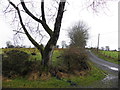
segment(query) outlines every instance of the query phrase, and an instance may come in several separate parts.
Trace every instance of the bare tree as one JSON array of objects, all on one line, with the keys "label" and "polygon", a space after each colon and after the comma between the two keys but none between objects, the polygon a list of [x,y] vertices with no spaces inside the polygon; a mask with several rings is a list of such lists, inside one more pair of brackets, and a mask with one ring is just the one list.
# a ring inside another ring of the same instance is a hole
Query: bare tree
[{"label": "bare tree", "polygon": [[51,65],[52,63],[51,59],[53,52],[54,49],[56,45],[57,41],[59,37],[59,34],[61,26],[63,15],[65,6],[66,0],[60,0],[58,8],[57,16],[56,17],[54,26],[54,30],[52,31],[46,22],[45,11],[44,0],[41,0],[41,16],[42,18],[40,19],[33,14],[27,7],[25,2],[23,1],[25,0],[20,0],[20,3],[19,3],[22,7],[25,13],[34,20],[42,25],[44,29],[48,34],[50,37],[50,38],[47,43],[45,47],[42,46],[44,45],[39,45],[39,43],[37,43],[35,39],[32,37],[28,31],[28,28],[26,28],[25,23],[24,25],[22,14],[21,16],[21,11],[18,6],[20,5],[17,5],[13,2],[10,0],[8,0],[9,4],[13,6],[16,11],[16,12],[18,15],[19,20],[22,27],[22,30],[23,28],[25,34],[34,46],[40,51],[42,58],[42,65],[45,67],[47,67]]},{"label": "bare tree", "polygon": [[14,46],[13,46],[11,41],[7,41],[6,44],[7,48],[14,48]]},{"label": "bare tree", "polygon": [[88,38],[88,33],[89,27],[86,25],[88,24],[86,24],[82,21],[77,23],[70,29],[68,36],[69,35],[70,40],[71,40],[70,46],[75,47],[85,48],[86,42]]},{"label": "bare tree", "polygon": [[[92,11],[96,13],[100,13],[102,10],[105,14],[105,10],[104,12],[105,8],[106,10],[110,10],[109,9],[107,5],[108,2],[111,1],[120,1],[118,0],[86,0],[85,5],[86,3],[87,9],[91,9]],[[85,6],[85,8],[86,8],[86,7]],[[103,11],[103,9],[104,9],[104,10]]]}]

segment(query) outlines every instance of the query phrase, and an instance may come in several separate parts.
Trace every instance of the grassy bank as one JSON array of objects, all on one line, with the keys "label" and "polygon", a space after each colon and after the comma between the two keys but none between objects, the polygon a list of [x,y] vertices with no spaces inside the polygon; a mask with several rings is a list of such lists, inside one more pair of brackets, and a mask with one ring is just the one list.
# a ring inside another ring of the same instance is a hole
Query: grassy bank
[{"label": "grassy bank", "polygon": [[5,88],[58,88],[65,87],[69,85],[69,83],[59,80],[57,80],[57,79],[53,77],[54,78],[50,78],[52,79],[41,81],[43,80],[38,80],[30,81],[24,78],[19,78],[13,79],[12,81],[6,82],[8,81],[3,81],[3,85],[2,83],[4,89]]},{"label": "grassy bank", "polygon": [[[91,68],[91,69],[87,71],[86,70],[87,74],[80,76],[76,76],[72,75],[69,77],[64,78],[63,80],[59,80],[54,77],[49,78],[51,79],[44,80],[40,79],[36,80],[28,80],[28,77],[27,76],[23,78],[24,77],[17,77],[13,79],[9,79],[3,80],[3,84],[2,82],[3,88],[65,88],[72,87],[69,85],[71,84],[66,81],[69,80],[70,80],[74,82],[78,85],[82,87],[88,86],[93,83],[102,79],[106,76],[105,75],[104,71],[101,70],[95,66],[92,62],[88,61],[89,64]],[[37,55],[30,55],[30,60],[41,60],[41,57],[39,53],[36,49],[28,49],[27,49],[22,48],[17,50],[21,50],[24,51],[30,54],[33,52],[37,53],[35,54]],[[57,63],[58,59],[61,59],[59,58],[58,58],[63,51],[61,50],[55,50],[53,54],[52,61],[53,59],[53,65],[57,66]],[[2,51],[8,51],[11,49],[5,49]]]},{"label": "grassy bank", "polygon": [[3,88],[67,88],[71,85],[67,82],[66,81],[66,80],[70,80],[74,82],[78,85],[82,87],[88,86],[93,83],[102,79],[105,77],[105,72],[101,70],[95,66],[94,67],[93,63],[89,62],[90,67],[91,65],[91,70],[84,76],[74,76],[67,78],[63,80],[59,80],[54,77],[50,78],[52,79],[46,80],[37,80],[31,81],[26,79],[28,78],[21,78],[19,77],[14,79],[3,81]]}]

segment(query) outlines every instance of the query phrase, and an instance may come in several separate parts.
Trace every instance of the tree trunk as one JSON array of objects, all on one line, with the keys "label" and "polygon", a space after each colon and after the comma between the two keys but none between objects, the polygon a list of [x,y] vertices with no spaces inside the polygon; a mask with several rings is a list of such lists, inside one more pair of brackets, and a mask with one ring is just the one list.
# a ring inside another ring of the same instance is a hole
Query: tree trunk
[{"label": "tree trunk", "polygon": [[46,48],[48,49],[44,51],[42,58],[42,64],[44,67],[48,67],[52,65],[52,57],[54,49],[54,46],[48,48]]},{"label": "tree trunk", "polygon": [[55,23],[54,27],[54,31],[51,36],[50,39],[45,47],[44,51],[43,52],[42,65],[44,65],[46,67],[47,66],[48,67],[52,65],[52,55],[55,47],[58,39],[59,37],[60,31],[62,20],[63,15],[64,11],[64,9],[66,0],[65,1],[65,2],[62,2],[62,0],[60,0],[58,11]]},{"label": "tree trunk", "polygon": [[42,65],[44,65],[44,67],[48,67],[52,65],[52,58],[53,52],[57,42],[59,35],[59,34],[56,36],[53,35],[53,37],[51,37],[44,49],[43,54],[42,61]]}]

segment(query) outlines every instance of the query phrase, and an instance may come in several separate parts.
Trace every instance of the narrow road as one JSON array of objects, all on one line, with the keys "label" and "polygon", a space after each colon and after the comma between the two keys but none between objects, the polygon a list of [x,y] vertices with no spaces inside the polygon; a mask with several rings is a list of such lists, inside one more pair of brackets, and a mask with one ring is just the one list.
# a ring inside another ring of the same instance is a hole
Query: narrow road
[{"label": "narrow road", "polygon": [[107,74],[106,79],[105,77],[102,81],[96,82],[90,86],[88,87],[93,88],[118,88],[118,73],[119,69],[117,68],[120,68],[120,66],[117,64],[111,63],[102,59],[101,59],[96,56],[90,51],[88,51],[89,59],[98,67],[105,71],[106,71]]}]

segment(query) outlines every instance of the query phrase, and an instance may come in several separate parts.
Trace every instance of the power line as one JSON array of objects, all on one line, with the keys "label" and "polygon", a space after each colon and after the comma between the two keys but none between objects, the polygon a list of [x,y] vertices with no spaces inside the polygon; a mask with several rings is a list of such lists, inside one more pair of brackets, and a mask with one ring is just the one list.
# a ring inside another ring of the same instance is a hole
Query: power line
[{"label": "power line", "polygon": [[[101,33],[100,35],[107,35],[113,33],[120,32],[120,31],[113,31],[111,32]],[[97,37],[98,35],[93,35],[89,38]]]}]

